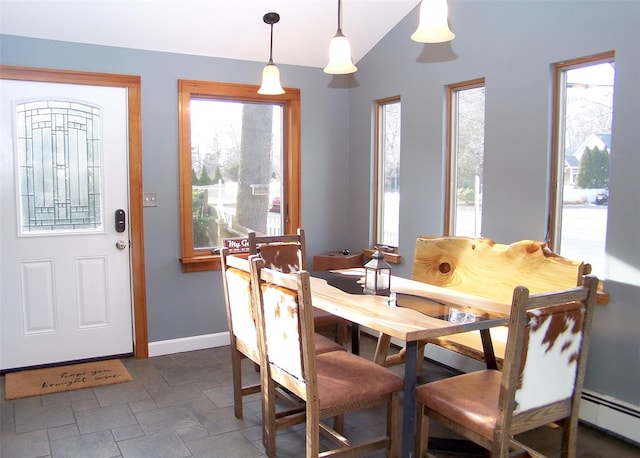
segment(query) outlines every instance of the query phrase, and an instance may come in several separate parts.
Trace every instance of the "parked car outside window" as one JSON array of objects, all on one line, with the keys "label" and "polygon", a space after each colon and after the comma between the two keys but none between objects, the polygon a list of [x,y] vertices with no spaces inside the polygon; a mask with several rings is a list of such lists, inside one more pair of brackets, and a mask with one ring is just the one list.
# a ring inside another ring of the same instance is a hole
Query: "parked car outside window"
[{"label": "parked car outside window", "polygon": [[598,205],[604,205],[608,204],[608,199],[609,195],[608,190],[606,190],[602,192],[597,194],[595,198],[595,204]]}]

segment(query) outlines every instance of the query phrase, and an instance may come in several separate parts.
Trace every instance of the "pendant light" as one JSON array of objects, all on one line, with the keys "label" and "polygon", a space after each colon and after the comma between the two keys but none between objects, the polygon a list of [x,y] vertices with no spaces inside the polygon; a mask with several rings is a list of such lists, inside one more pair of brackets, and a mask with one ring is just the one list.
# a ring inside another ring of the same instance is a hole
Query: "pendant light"
[{"label": "pendant light", "polygon": [[448,23],[448,6],[446,0],[421,0],[419,23],[417,30],[411,36],[412,40],[423,43],[438,43],[450,41],[455,37],[454,33],[450,30]]},{"label": "pendant light", "polygon": [[330,42],[329,57],[329,64],[324,68],[324,72],[330,74],[348,74],[357,71],[357,67],[353,64],[351,56],[351,48],[348,40],[343,34],[341,28],[341,1],[338,0],[338,27],[335,35]]},{"label": "pendant light", "polygon": [[280,19],[279,14],[274,12],[264,14],[263,21],[271,26],[270,54],[268,64],[264,67],[262,77],[262,84],[257,93],[263,95],[277,95],[282,94],[285,92],[281,86],[280,79],[280,73],[278,68],[273,62],[272,56],[273,44],[273,24],[277,23]]}]

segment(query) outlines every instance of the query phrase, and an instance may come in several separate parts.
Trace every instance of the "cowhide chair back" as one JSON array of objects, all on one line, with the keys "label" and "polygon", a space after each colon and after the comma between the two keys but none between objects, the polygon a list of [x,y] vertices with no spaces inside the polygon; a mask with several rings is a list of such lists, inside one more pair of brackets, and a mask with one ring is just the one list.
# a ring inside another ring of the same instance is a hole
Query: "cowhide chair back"
[{"label": "cowhide chair back", "polygon": [[[252,232],[248,233],[249,254],[259,254],[265,263],[265,267],[285,273],[292,273],[307,269],[306,258],[305,234],[304,229],[298,228],[295,234],[268,236],[262,236]],[[345,345],[348,325],[347,321],[330,313],[314,308],[314,324],[317,331],[330,330],[335,336],[335,341],[340,345]]]},{"label": "cowhide chair back", "polygon": [[291,234],[270,236],[261,236],[253,232],[248,232],[249,254],[258,254],[264,259],[266,267],[286,273],[291,273],[306,269],[306,257],[305,234],[303,229],[299,228],[295,234]]}]

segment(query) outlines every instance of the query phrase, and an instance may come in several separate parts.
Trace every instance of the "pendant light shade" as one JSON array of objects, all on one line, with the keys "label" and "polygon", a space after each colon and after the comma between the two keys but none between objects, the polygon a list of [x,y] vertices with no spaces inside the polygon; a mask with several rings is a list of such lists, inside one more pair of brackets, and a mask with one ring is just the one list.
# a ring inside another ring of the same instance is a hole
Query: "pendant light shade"
[{"label": "pendant light shade", "polygon": [[420,8],[420,15],[418,28],[411,36],[412,40],[423,43],[439,43],[449,41],[455,37],[454,33],[450,30],[448,23],[448,6],[446,0],[422,0]]},{"label": "pendant light shade", "polygon": [[351,49],[349,41],[343,34],[341,28],[341,1],[338,0],[338,26],[336,34],[332,39],[330,43],[329,54],[329,64],[324,68],[324,72],[330,74],[348,74],[357,71],[357,67],[353,64],[351,54]]},{"label": "pendant light shade", "polygon": [[281,86],[280,79],[280,73],[278,68],[273,62],[272,56],[273,46],[273,25],[279,21],[280,17],[278,13],[272,12],[264,14],[263,21],[271,26],[270,55],[268,64],[264,67],[262,77],[262,83],[257,93],[263,95],[277,95],[282,94],[285,92]]},{"label": "pendant light shade", "polygon": [[285,92],[281,86],[280,79],[280,73],[278,67],[270,61],[270,63],[265,66],[263,70],[262,77],[262,83],[260,89],[258,90],[258,94],[265,95],[277,95],[282,94]]}]

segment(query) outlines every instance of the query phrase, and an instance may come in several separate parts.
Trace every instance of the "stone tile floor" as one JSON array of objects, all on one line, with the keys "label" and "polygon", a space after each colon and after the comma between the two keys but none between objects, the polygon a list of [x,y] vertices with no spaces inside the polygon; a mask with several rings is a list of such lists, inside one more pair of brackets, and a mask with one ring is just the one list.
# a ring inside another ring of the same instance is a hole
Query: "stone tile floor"
[{"label": "stone tile floor", "polygon": [[[1,419],[0,458],[73,457],[83,458],[138,457],[164,458],[195,457],[247,458],[266,456],[261,441],[259,394],[245,398],[243,420],[234,418],[233,407],[229,347],[222,347],[169,355],[140,360],[125,358],[123,362],[133,377],[133,382],[8,401],[4,401],[4,376],[0,377],[0,409]],[[640,458],[640,448],[581,424],[578,441],[578,457]],[[346,417],[346,437],[364,437],[384,430],[384,412],[378,408]],[[277,443],[278,457],[298,458],[304,456],[304,424],[279,433]],[[536,446],[551,457],[559,456],[559,430],[546,427],[519,437],[525,443]],[[453,374],[445,368],[426,362],[422,374],[424,382]],[[361,344],[361,354],[370,357],[376,347],[373,339],[364,337]],[[451,433],[434,424],[430,431],[442,437],[454,437]],[[257,374],[248,362],[243,373],[246,378],[257,380]],[[452,452],[432,452],[436,458],[466,455]],[[392,368],[402,374],[402,365]],[[382,457],[384,452],[369,456]]]}]

